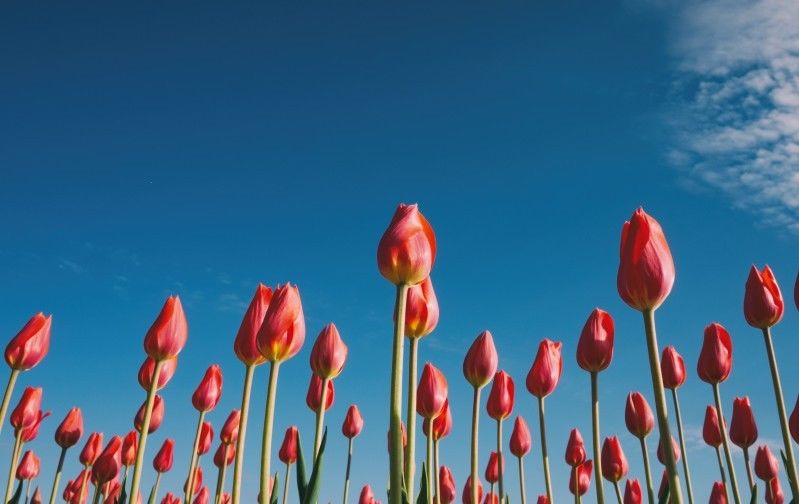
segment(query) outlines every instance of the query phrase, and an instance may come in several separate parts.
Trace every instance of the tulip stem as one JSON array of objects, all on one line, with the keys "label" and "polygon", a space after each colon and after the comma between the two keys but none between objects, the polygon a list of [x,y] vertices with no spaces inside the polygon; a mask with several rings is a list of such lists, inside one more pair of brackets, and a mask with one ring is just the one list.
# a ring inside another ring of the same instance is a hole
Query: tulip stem
[{"label": "tulip stem", "polygon": [[686,481],[686,488],[689,504],[693,504],[694,500],[693,496],[692,485],[688,461],[688,454],[686,448],[683,432],[683,425],[681,415],[681,411],[676,389],[672,388],[671,390],[673,402],[675,410],[675,417],[677,425],[679,441],[682,454],[682,463]]},{"label": "tulip stem", "polygon": [[723,462],[721,457],[721,453],[718,446],[715,447],[715,449],[717,460],[719,467],[721,479],[725,487],[725,494],[726,492],[726,485],[727,481],[726,474],[724,470]]},{"label": "tulip stem", "polygon": [[745,447],[743,451],[744,460],[746,469],[748,482],[749,483],[750,495],[753,490],[755,486],[755,483],[753,478],[752,471],[750,464],[750,460],[748,447]]},{"label": "tulip stem", "polygon": [[219,496],[218,502],[221,503],[224,492],[225,485],[226,479],[228,462],[227,455],[227,450],[230,448],[226,446],[225,451],[225,458],[221,470],[221,490]]},{"label": "tulip stem", "polygon": [[2,431],[11,397],[12,396],[14,387],[20,371],[16,369],[12,369],[7,384],[0,407],[0,431]]},{"label": "tulip stem", "polygon": [[100,486],[99,484],[95,486],[95,492],[93,498],[93,504],[99,504],[101,492],[100,490]]},{"label": "tulip stem", "polygon": [[478,493],[478,487],[479,483],[478,476],[478,443],[479,421],[480,387],[473,386],[473,404],[472,413],[471,436],[471,454],[470,459],[471,495],[470,504],[479,504]]},{"label": "tulip stem", "polygon": [[764,338],[767,352],[777,406],[787,462],[786,472],[789,472],[788,478],[791,488],[794,501],[799,501],[799,480],[793,448],[790,437],[782,387],[773,345],[770,328],[763,328]]},{"label": "tulip stem", "polygon": [[155,504],[159,491],[160,482],[162,473],[160,472],[156,472],[156,479],[154,484],[151,490],[150,495],[148,500],[148,504]]},{"label": "tulip stem", "polygon": [[58,491],[59,484],[61,477],[67,449],[66,447],[62,447],[54,479],[50,497],[49,504],[55,504],[56,500],[56,495]]},{"label": "tulip stem", "polygon": [[418,347],[419,338],[410,338],[408,382],[408,389],[406,419],[407,439],[407,444],[405,448],[404,469],[406,488],[409,496],[413,496],[413,491],[415,484],[415,449],[416,427],[417,379]]},{"label": "tulip stem", "polygon": [[19,429],[16,433],[12,453],[11,462],[9,468],[9,472],[4,503],[8,503],[10,499],[13,487],[13,483],[17,467],[19,453],[21,446],[22,429]]},{"label": "tulip stem", "polygon": [[215,492],[214,497],[214,504],[218,504],[220,499],[221,492],[223,483],[223,476],[222,471],[223,473],[224,462],[223,465],[218,468],[217,476],[217,480]]},{"label": "tulip stem", "polygon": [[198,451],[201,433],[206,412],[204,411],[200,411],[197,425],[190,459],[189,472],[187,479],[187,486],[185,494],[185,504],[191,504],[194,492],[195,472],[199,458]]},{"label": "tulip stem", "polygon": [[245,440],[249,411],[250,398],[255,367],[252,363],[245,366],[245,374],[240,412],[239,433],[237,438],[232,493],[232,504],[239,504],[244,455]]},{"label": "tulip stem", "polygon": [[[740,504],[741,503],[736,476],[729,445],[726,425],[723,412],[718,382],[711,385],[712,386],[717,410],[719,418],[719,423],[723,447],[727,465],[727,469],[730,479],[730,485],[732,488],[734,500],[736,504]],[[664,450],[665,452],[669,452],[671,450]]]},{"label": "tulip stem", "polygon": [[286,464],[286,470],[284,478],[284,488],[282,500],[282,504],[287,504],[288,500],[288,493],[290,478],[290,474],[291,464],[290,462]]},{"label": "tulip stem", "polygon": [[651,472],[648,449],[646,442],[645,437],[640,437],[639,439],[641,447],[647,487],[648,496],[648,500],[649,504],[655,504],[655,497]]},{"label": "tulip stem", "polygon": [[623,500],[622,495],[618,481],[614,481],[614,486],[616,497],[617,495],[618,504],[623,504]]},{"label": "tulip stem", "polygon": [[[427,503],[433,503],[433,493],[435,489],[432,475],[433,463],[433,446],[432,429],[429,429],[429,432],[427,436],[427,450],[426,465],[425,472],[426,470]],[[431,423],[432,425],[432,418]]]},{"label": "tulip stem", "polygon": [[408,285],[398,284],[396,290],[393,348],[392,354],[390,402],[390,489],[389,498],[390,504],[402,504],[403,469],[403,451],[401,429],[402,388],[403,366],[403,352]]},{"label": "tulip stem", "polygon": [[505,495],[504,488],[504,462],[502,452],[503,443],[502,424],[502,420],[501,418],[497,420],[497,448],[498,470],[498,478],[499,500],[501,504],[504,504],[504,499]]},{"label": "tulip stem", "polygon": [[[662,378],[658,344],[656,332],[654,310],[648,308],[642,312],[644,320],[651,376],[654,392],[659,428],[660,440],[664,448],[671,445],[671,436],[664,388]],[[678,472],[673,449],[664,449],[668,479],[670,488],[669,499],[674,504],[682,504],[682,496]]]},{"label": "tulip stem", "polygon": [[344,487],[343,498],[343,504],[347,504],[348,500],[351,466],[353,450],[353,440],[350,436],[348,439],[348,445],[347,462],[346,466]]},{"label": "tulip stem", "polygon": [[572,467],[571,476],[573,482],[574,488],[575,503],[580,504],[581,500],[581,495],[579,489],[579,481],[578,466]]},{"label": "tulip stem", "polygon": [[327,394],[327,388],[331,378],[324,378],[321,385],[322,387],[319,407],[316,412],[316,419],[313,456],[315,462],[319,451],[321,440],[325,414],[326,410]]},{"label": "tulip stem", "polygon": [[526,494],[524,476],[524,472],[523,457],[517,457],[518,461],[518,469],[520,489],[520,498],[521,504],[526,504]]},{"label": "tulip stem", "polygon": [[440,491],[441,493],[440,480],[439,450],[439,440],[434,438],[434,469],[435,491],[435,504],[440,504],[441,502]]},{"label": "tulip stem", "polygon": [[276,388],[280,365],[280,361],[272,361],[270,365],[270,370],[264,417],[262,443],[260,483],[259,487],[260,493],[260,504],[269,504],[271,495],[271,448],[273,424],[274,413],[276,397]]},{"label": "tulip stem", "polygon": [[548,500],[550,504],[553,504],[552,488],[551,481],[546,439],[545,428],[545,412],[544,397],[538,397],[539,415],[539,421],[541,444],[541,449],[546,490]]},{"label": "tulip stem", "polygon": [[156,393],[161,371],[165,361],[156,361],[147,395],[144,415],[137,448],[136,460],[133,472],[133,479],[131,485],[131,492],[129,498],[129,502],[137,502],[139,491],[142,467],[144,462],[145,450]]},{"label": "tulip stem", "polygon": [[593,371],[590,373],[591,377],[592,414],[593,444],[594,470],[594,476],[597,494],[597,504],[604,504],[604,493],[599,442],[600,442],[599,413],[598,384],[598,372]]}]

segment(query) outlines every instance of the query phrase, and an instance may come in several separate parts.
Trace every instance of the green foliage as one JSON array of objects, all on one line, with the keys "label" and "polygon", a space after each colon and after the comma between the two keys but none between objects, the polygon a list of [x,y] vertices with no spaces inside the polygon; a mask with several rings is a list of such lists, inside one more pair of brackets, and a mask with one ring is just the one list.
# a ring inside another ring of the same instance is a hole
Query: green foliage
[{"label": "green foliage", "polygon": [[20,480],[16,490],[15,491],[12,497],[8,502],[8,504],[17,504],[19,503],[22,491],[23,482]]},{"label": "green foliage", "polygon": [[319,451],[313,462],[313,466],[310,478],[307,477],[304,459],[299,434],[297,440],[298,445],[297,448],[298,452],[296,465],[297,483],[300,504],[316,504],[321,483],[321,478],[323,463],[323,457],[326,445],[327,437],[327,428],[325,428],[320,445]]},{"label": "green foliage", "polygon": [[425,463],[423,461],[421,469],[420,491],[418,496],[416,500],[416,504],[433,504],[428,501],[428,491],[427,472],[425,467]]}]

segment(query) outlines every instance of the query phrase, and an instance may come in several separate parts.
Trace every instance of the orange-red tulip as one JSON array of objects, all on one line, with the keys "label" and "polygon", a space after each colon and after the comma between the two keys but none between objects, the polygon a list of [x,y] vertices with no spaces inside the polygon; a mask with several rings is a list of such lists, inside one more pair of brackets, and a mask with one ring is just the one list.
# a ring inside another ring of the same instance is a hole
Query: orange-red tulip
[{"label": "orange-red tulip", "polygon": [[[441,413],[432,420],[433,427],[432,432],[433,440],[439,440],[446,436],[451,432],[452,426],[452,415],[448,400],[446,400],[441,412]],[[423,431],[425,435],[430,435],[430,420],[425,419],[423,423]]]},{"label": "orange-red tulip", "polygon": [[756,442],[758,435],[757,427],[752,410],[750,401],[748,397],[740,397],[733,400],[733,410],[729,433],[730,440],[742,449],[746,449]]},{"label": "orange-red tulip", "polygon": [[456,500],[456,484],[451,471],[447,466],[442,465],[439,470],[439,485],[440,491],[439,500],[444,504],[450,504]]},{"label": "orange-red tulip", "polygon": [[448,393],[448,385],[446,379],[441,371],[431,364],[427,362],[423,369],[417,391],[417,399],[416,410],[423,418],[430,419],[437,417],[442,412]]},{"label": "orange-red tulip", "polygon": [[107,489],[105,493],[106,497],[103,501],[103,504],[116,504],[119,497],[121,493],[122,487],[119,481],[114,480],[107,484]]},{"label": "orange-red tulip", "polygon": [[697,366],[697,371],[700,378],[704,381],[711,384],[716,384],[725,381],[730,374],[732,363],[732,344],[730,336],[726,329],[721,324],[713,323],[704,328],[704,339]]},{"label": "orange-red tulip", "polygon": [[33,495],[30,500],[30,504],[42,504],[42,495],[40,489],[37,487],[35,490]]},{"label": "orange-red tulip", "polygon": [[572,468],[569,480],[569,490],[575,496],[577,491],[581,496],[585,494],[590,486],[593,469],[593,464],[592,460],[588,460],[583,463]]},{"label": "orange-red tulip", "polygon": [[338,330],[334,323],[330,323],[324,327],[318,336],[312,348],[310,358],[310,367],[315,374],[322,378],[336,378],[341,372],[345,364],[348,351],[348,348],[341,338]]},{"label": "orange-red tulip", "polygon": [[305,338],[305,322],[301,299],[297,286],[289,284],[278,286],[274,293],[257,336],[257,347],[266,360],[273,362],[281,362],[295,356],[302,346]]},{"label": "orange-red tulip", "polygon": [[487,403],[487,410],[490,417],[496,420],[500,420],[508,417],[513,412],[515,387],[511,376],[504,371],[500,371],[495,374],[492,384]]},{"label": "orange-red tulip", "polygon": [[632,308],[639,310],[655,309],[661,305],[671,291],[675,278],[675,269],[673,259],[666,239],[660,224],[652,217],[639,208],[624,225],[622,230],[620,250],[620,259],[617,277],[617,287],[621,298]]},{"label": "orange-red tulip", "polygon": [[492,335],[489,331],[483,331],[473,342],[466,355],[463,364],[463,373],[468,382],[474,387],[480,388],[486,385],[493,377],[496,372],[498,364],[498,357]]},{"label": "orange-red tulip", "polygon": [[719,417],[716,408],[713,406],[707,406],[703,427],[703,438],[706,444],[712,447],[718,448],[722,443],[721,430],[721,426],[719,422]]},{"label": "orange-red tulip", "polygon": [[723,482],[714,482],[709,500],[709,504],[727,504],[726,491],[725,486]]},{"label": "orange-red tulip", "polygon": [[777,477],[779,473],[779,465],[777,460],[767,445],[762,445],[757,448],[754,465],[755,472],[758,477],[765,482],[768,482],[772,479]]},{"label": "orange-red tulip", "polygon": [[11,369],[19,371],[29,370],[37,365],[48,353],[50,341],[52,315],[46,316],[40,312],[32,317],[8,344],[5,350],[5,360]]},{"label": "orange-red tulip", "polygon": [[[155,360],[150,356],[146,357],[139,370],[138,375],[138,381],[140,385],[145,391],[149,391],[152,381],[155,365]],[[159,374],[158,383],[155,390],[161,390],[171,379],[174,375],[176,370],[178,360],[176,356],[163,361]]]},{"label": "orange-red tulip", "polygon": [[82,414],[80,408],[72,407],[56,430],[54,438],[57,444],[62,448],[68,448],[73,446],[82,438],[84,428]]},{"label": "orange-red tulip", "polygon": [[686,371],[683,357],[677,352],[676,348],[672,346],[668,346],[662,351],[661,366],[663,384],[666,389],[676,389],[683,385],[686,379]]},{"label": "orange-red tulip", "polygon": [[298,430],[296,426],[290,426],[285,433],[283,441],[279,451],[279,458],[283,463],[288,464],[296,462],[298,455]]},{"label": "orange-red tulip", "polygon": [[144,341],[145,352],[156,361],[163,361],[177,356],[185,345],[188,335],[188,324],[180,300],[178,296],[169,296],[166,301],[160,313],[146,334]]},{"label": "orange-red tulip", "polygon": [[483,500],[483,504],[499,504],[499,500],[498,495],[492,492],[488,492]]},{"label": "orange-red tulip", "polygon": [[799,395],[797,401],[791,414],[789,420],[789,430],[791,435],[795,442],[799,443]]},{"label": "orange-red tulip", "polygon": [[203,486],[196,495],[193,501],[193,504],[208,504],[210,498],[210,494],[207,486]]},{"label": "orange-red tulip", "polygon": [[121,467],[121,456],[122,438],[119,436],[113,436],[103,451],[92,466],[92,480],[97,482],[101,485],[115,479],[119,474]]},{"label": "orange-red tulip", "polygon": [[562,371],[562,343],[553,341],[548,339],[544,339],[540,343],[534,362],[527,376],[526,383],[527,388],[530,393],[539,398],[545,397],[552,393],[558,384]]},{"label": "orange-red tulip", "polygon": [[578,429],[575,428],[570,431],[570,435],[567,444],[565,455],[565,461],[569,466],[574,467],[584,463],[586,460],[586,453],[582,436]]},{"label": "orange-red tulip", "polygon": [[499,457],[496,451],[491,451],[489,457],[484,474],[485,478],[489,483],[494,484],[499,480]]},{"label": "orange-red tulip", "polygon": [[785,498],[783,494],[779,478],[774,478],[766,484],[765,500],[767,504],[783,504]]},{"label": "orange-red tulip", "polygon": [[363,419],[357,405],[352,405],[348,408],[342,427],[342,432],[344,436],[351,439],[359,435],[363,427]]},{"label": "orange-red tulip", "polygon": [[360,493],[359,500],[359,504],[375,504],[376,502],[373,492],[370,485],[366,484],[362,489]]},{"label": "orange-red tulip", "polygon": [[605,479],[614,483],[619,481],[626,476],[629,468],[627,460],[620,443],[617,437],[612,436],[605,439],[601,450],[602,474]]},{"label": "orange-red tulip", "polygon": [[[148,433],[153,433],[159,428],[163,420],[165,411],[164,402],[160,395],[155,395],[153,408],[148,429]],[[137,431],[141,433],[143,425],[145,408],[146,408],[146,400],[138,410],[134,418],[134,426]]]},{"label": "orange-red tulip", "polygon": [[[196,496],[203,486],[203,472],[201,466],[197,465],[194,473],[192,494]],[[184,489],[184,494],[187,493],[188,487],[188,479],[184,482],[183,491]]]},{"label": "orange-red tulip", "polygon": [[614,321],[608,312],[595,307],[585,323],[579,338],[577,349],[577,363],[583,369],[590,372],[598,372],[607,368],[612,361],[614,345]]},{"label": "orange-red tulip", "polygon": [[22,430],[21,436],[21,440],[26,443],[33,441],[37,437],[41,423],[43,420],[51,415],[51,411],[43,412],[40,410],[37,415],[36,421],[33,424]]},{"label": "orange-red tulip", "polygon": [[121,454],[122,466],[131,466],[135,464],[137,452],[138,438],[137,431],[129,431],[123,440]]},{"label": "orange-red tulip", "polygon": [[[306,397],[306,405],[314,412],[318,411],[321,405],[322,397],[322,388],[324,380],[316,375],[312,373]],[[333,403],[334,402],[335,390],[332,380],[328,380],[325,401],[325,411],[329,410]]]},{"label": "orange-red tulip", "polygon": [[405,326],[405,335],[410,338],[418,338],[423,337],[431,333],[437,326],[439,319],[439,307],[430,277],[426,277],[421,283],[412,286],[408,289],[406,309]]},{"label": "orange-red tulip", "polygon": [[33,451],[27,450],[24,454],[16,470],[16,479],[21,480],[30,480],[35,478],[39,475],[40,469],[40,459]]},{"label": "orange-red tulip", "polygon": [[220,440],[225,444],[232,444],[236,442],[238,438],[241,416],[239,409],[233,409],[227,418],[220,432]]},{"label": "orange-red tulip", "polygon": [[213,460],[214,465],[218,468],[221,468],[223,465],[228,466],[232,463],[235,458],[235,447],[228,444],[220,444],[214,455]]},{"label": "orange-red tulip", "polygon": [[220,497],[220,504],[230,504],[231,500],[231,494],[228,492],[223,492],[221,496]]},{"label": "orange-red tulip", "polygon": [[625,485],[625,489],[624,493],[623,504],[642,504],[643,497],[640,482],[636,479],[628,479]]},{"label": "orange-red tulip", "polygon": [[784,301],[775,277],[768,265],[761,272],[753,265],[750,270],[749,276],[746,283],[743,308],[746,320],[751,326],[762,329],[773,326],[781,320],[784,310]]},{"label": "orange-red tulip", "polygon": [[221,369],[216,363],[207,369],[200,383],[192,395],[192,404],[199,412],[207,412],[213,410],[219,402],[222,393],[223,379]]},{"label": "orange-red tulip", "polygon": [[415,285],[428,277],[434,263],[436,254],[436,240],[434,232],[429,223],[419,210],[417,204],[407,205],[400,203],[388,227],[381,238],[377,251],[377,259],[379,271],[387,280],[396,285]]},{"label": "orange-red tulip", "polygon": [[527,425],[522,416],[517,416],[514,425],[510,440],[509,447],[512,454],[517,457],[522,457],[529,453],[532,445],[531,435]]},{"label": "orange-red tulip", "polygon": [[10,416],[10,423],[16,432],[21,431],[33,425],[39,420],[41,412],[41,404],[43,389],[41,388],[26,387],[18,404],[12,412]]},{"label": "orange-red tulip", "polygon": [[[679,461],[681,456],[681,451],[679,446],[675,439],[671,436],[671,445],[675,463],[676,462]],[[665,465],[665,455],[663,445],[663,443],[659,441],[657,451],[657,458],[660,463]]]},{"label": "orange-red tulip", "polygon": [[178,497],[174,496],[171,492],[167,492],[167,493],[164,497],[161,502],[161,504],[180,504],[182,500]]},{"label": "orange-red tulip", "polygon": [[539,495],[537,500],[537,504],[550,504],[548,497],[544,495]]},{"label": "orange-red tulip", "polygon": [[103,447],[103,434],[100,432],[92,432],[89,436],[79,458],[81,464],[85,466],[90,466],[94,463],[101,452]]},{"label": "orange-red tulip", "polygon": [[259,350],[257,343],[257,336],[262,324],[273,295],[272,289],[260,283],[256,290],[240,325],[237,335],[234,341],[234,351],[237,357],[246,365],[257,365],[262,364],[266,360]]},{"label": "orange-red tulip", "polygon": [[651,432],[654,427],[654,417],[651,409],[645,397],[640,392],[633,392],[628,395],[625,410],[625,423],[630,433],[639,438],[644,438]]},{"label": "orange-red tulip", "polygon": [[157,473],[164,473],[170,471],[173,465],[174,439],[167,438],[163,443],[153,460],[153,467]]},{"label": "orange-red tulip", "polygon": [[200,433],[199,437],[198,437],[197,454],[202,455],[208,453],[212,444],[214,434],[212,425],[208,421],[204,421],[201,426]]},{"label": "orange-red tulip", "polygon": [[[472,504],[472,480],[470,475],[466,480],[462,493],[462,504]],[[477,498],[478,502],[474,504],[479,504],[483,497],[483,488],[482,484],[478,478],[477,485],[477,492],[478,496]]]}]

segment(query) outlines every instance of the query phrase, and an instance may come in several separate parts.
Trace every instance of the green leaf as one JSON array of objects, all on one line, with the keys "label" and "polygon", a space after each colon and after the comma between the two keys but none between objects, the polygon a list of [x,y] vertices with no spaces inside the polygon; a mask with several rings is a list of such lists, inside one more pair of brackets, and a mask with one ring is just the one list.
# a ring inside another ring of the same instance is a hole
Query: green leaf
[{"label": "green leaf", "polygon": [[270,504],[276,504],[278,500],[279,488],[279,484],[278,473],[276,472],[273,478],[272,491],[270,497]]},{"label": "green leaf", "polygon": [[127,475],[123,480],[121,484],[121,490],[119,495],[116,501],[116,504],[125,504],[127,497],[126,489],[127,483]]},{"label": "green leaf", "polygon": [[304,502],[306,492],[308,483],[305,466],[302,447],[301,445],[299,432],[297,435],[297,450],[296,473],[297,486],[299,498],[299,502]]},{"label": "green leaf", "polygon": [[309,480],[307,486],[306,493],[302,502],[304,504],[317,504],[318,496],[321,480],[321,476],[323,464],[323,459],[327,438],[327,428],[325,428],[317,455],[314,461],[314,466]]},{"label": "green leaf", "polygon": [[18,504],[19,501],[21,496],[22,490],[22,480],[20,480],[16,490],[15,491],[12,497],[8,502],[8,504]]},{"label": "green leaf", "polygon": [[667,504],[669,501],[669,496],[670,490],[669,486],[666,486],[662,495],[662,496],[659,497],[658,502],[660,504]]},{"label": "green leaf", "polygon": [[428,500],[428,491],[427,472],[425,467],[425,463],[423,462],[421,467],[420,490],[419,494],[416,500],[416,504],[431,504]]},{"label": "green leaf", "polygon": [[758,485],[754,485],[752,488],[751,498],[750,500],[750,504],[757,504]]}]

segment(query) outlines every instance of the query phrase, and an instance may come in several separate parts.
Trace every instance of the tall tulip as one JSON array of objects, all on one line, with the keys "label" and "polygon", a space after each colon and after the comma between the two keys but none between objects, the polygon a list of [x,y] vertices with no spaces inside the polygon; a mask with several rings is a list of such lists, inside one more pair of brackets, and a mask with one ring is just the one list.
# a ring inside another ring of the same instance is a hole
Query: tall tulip
[{"label": "tall tulip", "polygon": [[[145,391],[149,390],[151,385],[156,363],[152,357],[147,356],[140,367],[138,374],[138,380],[140,385]],[[176,356],[163,361],[160,369],[158,383],[155,390],[163,389],[175,374],[177,367],[178,358]]]},{"label": "tall tulip", "polygon": [[500,477],[500,472],[499,455],[493,451],[489,453],[489,457],[484,474],[486,481],[490,484],[489,495],[494,494],[494,486],[498,481]]},{"label": "tall tulip", "polygon": [[[480,504],[483,498],[483,487],[481,482],[478,478],[473,480],[471,476],[469,476],[464,485],[462,492],[462,504]],[[476,481],[476,485],[473,485],[472,481]]]},{"label": "tall tulip", "polygon": [[223,378],[220,366],[215,364],[208,367],[202,379],[192,395],[192,404],[199,413],[193,446],[191,451],[188,475],[189,481],[188,490],[185,496],[185,502],[192,502],[193,494],[193,487],[191,479],[198,461],[198,457],[209,450],[213,436],[212,431],[209,436],[210,425],[204,420],[207,413],[215,408],[221,398],[223,383]]},{"label": "tall tulip", "polygon": [[754,465],[755,469],[755,473],[762,481],[767,482],[778,476],[779,469],[779,465],[777,460],[767,445],[762,445],[757,448]]},{"label": "tall tulip", "polygon": [[270,501],[271,461],[271,445],[277,382],[280,364],[298,353],[305,341],[305,320],[299,290],[295,285],[287,284],[278,287],[274,293],[256,337],[257,347],[265,359],[270,363],[269,382],[265,409],[261,451],[260,498],[260,504],[266,504]]},{"label": "tall tulip", "polygon": [[629,432],[639,439],[643,459],[649,502],[651,504],[655,503],[655,496],[649,460],[648,448],[645,439],[654,428],[654,417],[651,409],[645,397],[639,392],[633,392],[628,395],[625,410],[625,422]]},{"label": "tall tulip", "polygon": [[221,429],[219,435],[221,441],[225,444],[234,444],[237,442],[240,430],[241,418],[240,410],[234,408],[228,416]]},{"label": "tall tulip", "polygon": [[[514,402],[514,395],[515,387],[511,376],[504,371],[500,371],[495,374],[492,384],[487,403],[487,408],[489,416],[497,422],[497,438],[496,449],[500,466],[505,462],[502,456],[503,450],[503,446],[502,421],[512,413]],[[501,502],[505,501],[504,480],[504,467],[500,467],[498,486],[499,490],[498,495]]]},{"label": "tall tulip", "polygon": [[[154,398],[150,414],[147,432],[149,434],[154,432],[161,426],[165,412],[165,404],[162,397],[156,394]],[[142,433],[145,417],[147,412],[148,402],[143,402],[134,418],[134,428],[140,433]]]},{"label": "tall tulip", "polygon": [[[227,466],[233,462],[235,448],[228,444],[220,443],[214,455],[213,460],[214,465],[218,468],[218,473],[217,482],[214,500],[214,504],[219,504],[222,498],[225,481]],[[289,476],[287,471],[285,478],[286,487],[288,485],[288,480]]]},{"label": "tall tulip", "polygon": [[85,500],[87,496],[88,479],[91,467],[99,456],[103,448],[103,434],[99,432],[92,432],[89,436],[80,454],[79,459],[84,468],[80,476],[80,480],[76,487],[78,491],[76,497],[77,502],[82,504]]},{"label": "tall tulip", "polygon": [[601,454],[603,471],[602,474],[604,478],[613,483],[617,498],[619,504],[622,504],[622,496],[619,481],[626,476],[629,468],[627,460],[617,437],[612,436],[605,439],[603,445]]},{"label": "tall tulip", "polygon": [[623,504],[642,504],[642,491],[640,486],[640,482],[636,479],[628,479],[625,485],[625,489],[623,501]]},{"label": "tall tulip", "polygon": [[343,504],[347,504],[348,500],[350,477],[351,466],[353,450],[353,439],[359,435],[363,427],[363,419],[357,406],[353,404],[348,409],[342,425],[342,434],[348,439],[348,448],[346,468],[343,495]]},{"label": "tall tulip", "polygon": [[[434,483],[436,495],[440,493],[440,483],[438,479],[441,466],[439,460],[439,446],[440,440],[451,432],[452,426],[452,415],[448,400],[446,400],[440,414],[430,421],[426,419],[423,423],[423,431],[426,436],[432,437],[433,443],[433,468],[435,469],[436,479]],[[440,504],[440,502],[435,503]]]},{"label": "tall tulip", "polygon": [[299,448],[298,443],[298,430],[296,426],[290,426],[285,432],[283,441],[279,450],[279,458],[286,466],[283,496],[283,504],[287,503],[289,477],[291,465],[297,461]]},{"label": "tall tulip", "polygon": [[744,458],[750,490],[754,488],[755,483],[752,473],[749,454],[749,448],[756,442],[758,435],[757,427],[752,410],[750,401],[748,397],[739,397],[734,399],[733,404],[733,410],[729,435],[731,441],[743,450]]},{"label": "tall tulip", "polygon": [[121,468],[121,454],[122,438],[118,436],[113,436],[95,462],[92,468],[92,480],[96,483],[95,504],[99,502],[101,490],[105,484],[117,478]]},{"label": "tall tulip", "polygon": [[43,389],[41,388],[26,387],[17,405],[11,413],[9,419],[10,423],[14,429],[15,438],[12,450],[12,454],[6,490],[5,502],[9,501],[13,487],[14,476],[16,471],[21,450],[24,443],[24,437],[26,430],[36,425],[42,419],[41,405]]},{"label": "tall tulip", "polygon": [[529,453],[532,444],[530,431],[525,421],[522,416],[517,416],[514,425],[510,440],[509,447],[511,453],[518,458],[518,464],[520,491],[520,496],[521,504],[526,504],[526,493],[524,481],[525,479],[524,474],[523,457]]},{"label": "tall tulip", "polygon": [[51,492],[49,503],[55,504],[57,494],[67,450],[78,442],[82,436],[84,428],[82,414],[80,408],[72,407],[56,430],[54,437],[56,443],[61,449]]},{"label": "tall tulip", "polygon": [[[430,363],[425,363],[417,392],[417,400],[416,404],[417,412],[428,422],[432,421],[442,413],[447,401],[448,385],[443,373]],[[427,440],[426,476],[428,495],[428,502],[432,501],[434,490],[433,452],[434,440],[432,435],[428,431]],[[408,443],[410,444],[410,437]]]},{"label": "tall tulip", "polygon": [[720,419],[715,406],[707,405],[703,426],[703,439],[705,443],[714,448],[720,472],[722,483],[726,486],[726,475],[721,455],[720,447],[722,444],[722,431],[719,423]]},{"label": "tall tulip", "polygon": [[359,504],[379,504],[379,501],[376,500],[370,485],[367,484],[363,487],[359,496]]},{"label": "tall tulip", "polygon": [[569,466],[573,468],[585,462],[586,460],[586,453],[583,439],[580,432],[576,427],[570,431],[570,435],[567,444],[564,459]]},{"label": "tall tulip", "polygon": [[136,449],[138,442],[138,435],[136,430],[127,433],[123,440],[121,455],[122,464],[125,469],[125,477],[127,477],[127,468],[135,464],[136,454]]},{"label": "tall tulip", "polygon": [[21,486],[24,481],[26,483],[25,500],[27,503],[30,490],[31,481],[40,475],[40,459],[33,451],[27,450],[23,456],[17,469],[16,475],[16,479],[20,481]]},{"label": "tall tulip", "polygon": [[[346,361],[348,348],[341,338],[335,324],[331,323],[324,327],[318,336],[312,348],[310,358],[310,365],[314,375],[320,378],[323,382],[321,387],[322,395],[320,403],[324,403],[326,399],[327,383],[332,383],[332,379],[338,376],[342,371]],[[319,408],[316,412],[316,424],[313,455],[315,460],[319,450],[324,423],[325,408]]]},{"label": "tall tulip", "polygon": [[686,491],[688,498],[689,504],[693,504],[694,501],[692,483],[689,467],[684,435],[680,404],[678,398],[677,389],[683,385],[686,379],[686,370],[683,357],[677,351],[675,347],[671,346],[667,346],[663,351],[661,360],[663,384],[665,388],[671,390],[672,399],[674,407],[680,445],[683,455],[682,462],[684,474],[686,481]]}]

